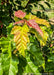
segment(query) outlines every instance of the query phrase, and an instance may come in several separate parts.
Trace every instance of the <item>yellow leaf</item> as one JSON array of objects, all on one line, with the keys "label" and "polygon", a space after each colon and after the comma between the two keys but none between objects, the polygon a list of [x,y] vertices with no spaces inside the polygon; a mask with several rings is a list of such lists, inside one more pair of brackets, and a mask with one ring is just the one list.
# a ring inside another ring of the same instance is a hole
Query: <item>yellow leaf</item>
[{"label": "yellow leaf", "polygon": [[30,13],[26,16],[25,17],[30,20],[33,19],[37,22],[36,23],[43,25],[47,26],[45,27],[50,27],[50,25],[48,21],[44,19],[38,18],[38,17],[33,15]]},{"label": "yellow leaf", "polygon": [[27,25],[22,26],[24,27],[18,26],[14,26],[14,27],[11,32],[11,34],[14,34],[14,42],[16,43],[16,47],[20,54],[24,56],[25,56],[25,49],[27,49],[27,44],[29,41],[28,35],[29,29]]}]

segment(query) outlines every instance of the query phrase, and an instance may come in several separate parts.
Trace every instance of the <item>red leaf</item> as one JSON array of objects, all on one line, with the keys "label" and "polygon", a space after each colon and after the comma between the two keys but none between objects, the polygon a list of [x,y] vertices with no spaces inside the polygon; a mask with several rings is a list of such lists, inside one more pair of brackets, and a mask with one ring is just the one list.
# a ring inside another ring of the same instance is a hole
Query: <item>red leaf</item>
[{"label": "red leaf", "polygon": [[19,18],[24,18],[26,14],[27,13],[25,13],[21,10],[19,10],[15,12],[15,16]]},{"label": "red leaf", "polygon": [[35,21],[36,20],[30,20],[27,22],[28,26],[29,26],[33,28],[38,32],[39,32],[40,35],[43,36],[43,33],[39,26]]},{"label": "red leaf", "polygon": [[13,25],[19,24],[23,24],[25,21],[27,24],[27,20],[23,19],[24,20],[21,20],[17,22],[16,21]]},{"label": "red leaf", "polygon": [[14,23],[13,25],[20,24],[24,23],[24,20],[20,20],[20,21]]}]

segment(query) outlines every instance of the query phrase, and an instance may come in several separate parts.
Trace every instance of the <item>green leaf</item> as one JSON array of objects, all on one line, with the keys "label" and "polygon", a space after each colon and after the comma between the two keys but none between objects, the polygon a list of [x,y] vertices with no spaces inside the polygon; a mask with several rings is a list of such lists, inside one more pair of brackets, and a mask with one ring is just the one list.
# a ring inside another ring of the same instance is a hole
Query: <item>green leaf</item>
[{"label": "green leaf", "polygon": [[23,75],[23,72],[27,64],[26,58],[22,57],[24,56],[19,56],[18,59],[19,59],[18,70],[19,75]]},{"label": "green leaf", "polygon": [[53,72],[54,70],[54,65],[53,67],[54,63],[54,62],[50,61],[52,62],[46,62],[45,69],[46,72]]},{"label": "green leaf", "polygon": [[9,55],[10,58],[11,56],[11,50],[12,52],[11,48],[12,50],[10,38],[8,36],[7,38],[3,37],[2,37],[0,41],[1,49],[4,54],[6,51]]},{"label": "green leaf", "polygon": [[19,20],[18,17],[14,16],[15,23],[16,22],[20,21]]},{"label": "green leaf", "polygon": [[22,0],[21,2],[21,6],[23,7],[27,7],[26,6],[29,1],[30,0]]},{"label": "green leaf", "polygon": [[44,11],[45,9],[45,7],[41,4],[39,4]]},{"label": "green leaf", "polygon": [[11,59],[10,62],[9,73],[9,75],[16,75],[16,74],[18,71],[18,67],[17,66],[18,62],[14,61]]},{"label": "green leaf", "polygon": [[26,57],[27,63],[27,67],[26,65],[24,73],[32,73],[36,74],[37,72],[37,75],[41,75],[39,71],[37,66],[35,66],[33,62],[31,60],[29,56]]},{"label": "green leaf", "polygon": [[2,53],[8,53],[10,58],[11,56],[12,50],[15,48],[14,43],[12,40],[12,38],[8,37],[7,38],[3,37],[0,39],[0,45]]},{"label": "green leaf", "polygon": [[0,75],[3,75],[2,64],[2,60],[0,56]]},{"label": "green leaf", "polygon": [[18,59],[17,61],[15,57],[15,59],[11,58],[8,57],[8,54],[1,54],[2,60],[2,64],[3,74],[6,75],[16,75],[16,74],[18,71],[18,65],[17,67],[18,63]]},{"label": "green leaf", "polygon": [[49,8],[51,8],[51,4],[50,6],[49,2],[44,2]]},{"label": "green leaf", "polygon": [[[44,59],[42,55],[43,55],[40,48],[36,47],[35,45],[31,45],[30,50],[30,51],[33,55],[33,57],[35,65],[41,66],[40,65],[44,64]],[[32,58],[32,57],[31,56],[31,58]]]},{"label": "green leaf", "polygon": [[8,49],[9,43],[9,39],[4,37],[3,36],[0,40],[0,44],[2,52],[6,52]]},{"label": "green leaf", "polygon": [[8,30],[7,35],[11,35],[10,34],[13,27],[13,22],[12,24],[11,22],[7,28],[7,32]]},{"label": "green leaf", "polygon": [[9,45],[8,50],[9,57],[11,57],[11,41],[9,41]]}]

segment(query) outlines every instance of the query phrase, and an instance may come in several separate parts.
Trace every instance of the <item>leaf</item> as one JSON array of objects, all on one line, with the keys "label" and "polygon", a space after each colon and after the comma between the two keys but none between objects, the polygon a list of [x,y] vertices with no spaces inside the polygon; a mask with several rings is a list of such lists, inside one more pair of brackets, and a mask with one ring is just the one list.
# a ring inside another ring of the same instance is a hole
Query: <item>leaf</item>
[{"label": "leaf", "polygon": [[26,13],[25,13],[21,10],[17,10],[19,11],[15,11],[15,16],[22,19],[23,18],[25,17]]},{"label": "leaf", "polygon": [[10,58],[11,56],[11,41],[9,41],[8,52]]},{"label": "leaf", "polygon": [[14,16],[14,18],[15,22],[19,21],[18,17]]},{"label": "leaf", "polygon": [[39,17],[32,15],[30,12],[29,14],[24,17],[30,20],[32,19],[35,20],[36,23],[41,25],[45,25],[46,27],[50,27],[50,25],[48,21],[44,19],[38,18]]},{"label": "leaf", "polygon": [[49,36],[47,32],[43,29],[40,27],[43,33],[43,37],[40,36],[38,32],[37,32],[33,29],[31,27],[30,32],[34,34],[35,34],[36,37],[40,43],[41,46],[44,46],[45,45],[47,40]]},{"label": "leaf", "polygon": [[2,58],[0,56],[0,75],[3,75],[2,63]]},{"label": "leaf", "polygon": [[33,45],[30,46],[30,51],[32,55],[31,55],[30,59],[31,58],[32,60],[32,56],[33,54],[33,63],[38,66],[42,66],[43,63],[44,65],[44,58],[41,56],[43,55],[41,49],[41,48],[36,47],[35,43],[34,45],[35,41],[33,44]]},{"label": "leaf", "polygon": [[8,50],[9,43],[9,39],[8,39],[4,37],[3,36],[0,40],[0,44],[2,52],[4,52]]},{"label": "leaf", "polygon": [[50,61],[52,62],[46,62],[45,69],[46,72],[52,72],[53,74],[54,68],[53,64],[54,66],[54,62]]},{"label": "leaf", "polygon": [[45,27],[50,27],[49,21],[48,23],[45,19],[41,19],[36,17],[35,21],[36,19],[36,23],[43,25],[47,26]]},{"label": "leaf", "polygon": [[[26,75],[24,74],[26,73],[23,74],[23,72],[27,64],[26,58],[22,57],[24,56],[19,56],[18,59],[19,59],[18,70],[19,75]],[[23,65],[22,66],[22,64],[23,64]]]},{"label": "leaf", "polygon": [[29,26],[33,28],[38,32],[39,32],[39,33],[43,38],[43,33],[39,26],[38,25],[35,21],[36,20],[29,20],[28,23]]},{"label": "leaf", "polygon": [[18,61],[18,59],[17,61],[15,57],[15,59],[11,58],[8,57],[8,54],[1,54],[2,61],[2,65],[3,73],[5,75],[16,75],[16,74],[18,71],[18,66],[17,68]]},{"label": "leaf", "polygon": [[25,49],[27,49],[27,44],[29,41],[28,34],[27,34],[29,31],[28,27],[26,26],[28,25],[24,25],[23,27],[18,26],[14,26],[14,27],[11,32],[11,34],[14,34],[14,42],[16,43],[16,47],[20,54],[23,54],[21,55],[25,56]]},{"label": "leaf", "polygon": [[14,23],[13,25],[19,24],[23,24],[24,22],[24,20],[20,20],[20,21]]},{"label": "leaf", "polygon": [[51,4],[50,6],[49,2],[44,2],[49,8],[51,8]]},{"label": "leaf", "polygon": [[12,24],[11,22],[7,28],[7,35],[10,35],[10,33],[13,27],[13,22]]},{"label": "leaf", "polygon": [[43,10],[45,10],[44,6],[41,4],[39,4]]},{"label": "leaf", "polygon": [[23,7],[27,7],[26,6],[29,1],[30,0],[22,0],[21,2],[21,6]]},{"label": "leaf", "polygon": [[6,37],[2,37],[0,41],[0,45],[2,53],[8,53],[9,55],[9,57],[11,57],[12,49],[13,49],[13,45],[11,41],[12,39],[10,37],[4,38]]},{"label": "leaf", "polygon": [[16,75],[16,74],[18,71],[17,64],[19,63],[15,61],[14,62],[11,58],[10,63],[9,74],[10,75]]},{"label": "leaf", "polygon": [[34,65],[34,64],[31,60],[29,56],[26,57],[27,63],[27,67],[26,65],[24,73],[28,73],[33,74],[41,75],[38,69],[38,67]]}]

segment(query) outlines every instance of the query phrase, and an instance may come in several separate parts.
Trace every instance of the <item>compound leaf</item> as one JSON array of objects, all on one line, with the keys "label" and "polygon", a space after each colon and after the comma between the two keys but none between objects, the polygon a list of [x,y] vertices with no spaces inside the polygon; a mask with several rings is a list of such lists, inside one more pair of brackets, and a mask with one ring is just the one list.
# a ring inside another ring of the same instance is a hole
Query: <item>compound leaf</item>
[{"label": "compound leaf", "polygon": [[20,54],[22,54],[24,56],[25,55],[24,51],[25,53],[25,49],[27,49],[27,44],[29,41],[28,34],[27,34],[29,31],[28,27],[26,26],[28,25],[24,25],[23,27],[18,26],[14,26],[14,27],[11,32],[11,34],[14,34],[14,42],[16,43],[16,47]]}]

